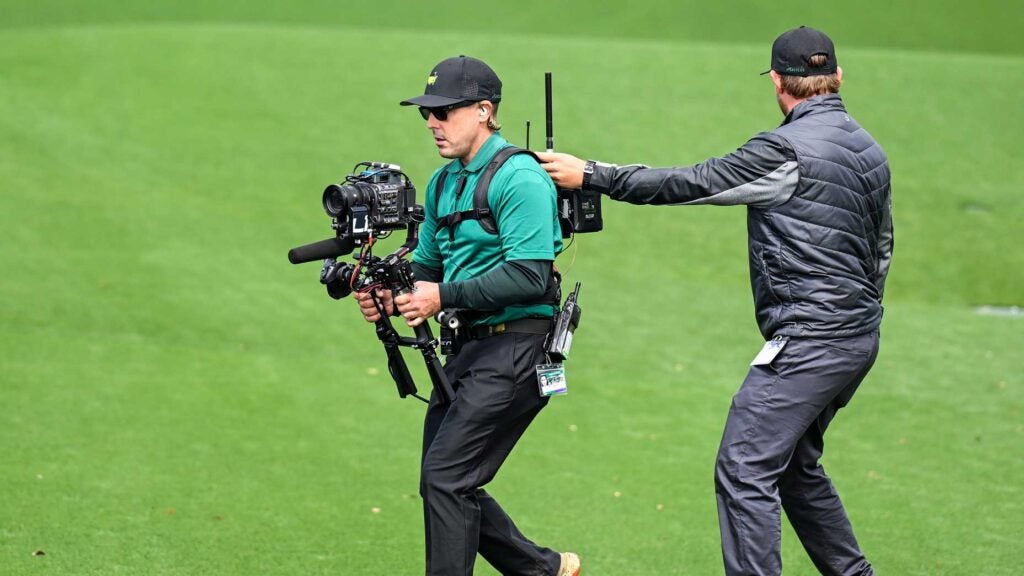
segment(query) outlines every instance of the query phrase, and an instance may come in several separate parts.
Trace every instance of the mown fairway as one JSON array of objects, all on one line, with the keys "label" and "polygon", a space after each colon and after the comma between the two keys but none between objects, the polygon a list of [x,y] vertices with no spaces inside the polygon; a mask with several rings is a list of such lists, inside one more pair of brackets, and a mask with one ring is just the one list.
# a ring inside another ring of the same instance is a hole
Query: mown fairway
[{"label": "mown fairway", "polygon": [[[460,52],[488,60],[504,80],[503,135],[521,145],[530,119],[532,148],[543,146],[543,72],[554,73],[556,149],[613,162],[682,165],[727,152],[781,120],[765,70],[772,38],[802,23],[823,28],[836,39],[848,108],[888,151],[894,174],[896,253],[887,289],[882,352],[874,371],[830,429],[825,461],[879,575],[1017,575],[1024,555],[1024,317],[978,315],[976,305],[1024,306],[1024,172],[1016,146],[1023,131],[1024,47],[1021,14],[994,2],[903,7],[881,2],[851,4],[816,19],[819,3],[688,5],[667,1],[595,8],[591,3],[510,2],[504,7],[451,2],[306,3],[277,6],[235,2],[152,4],[5,1],[0,8],[0,389],[0,574],[105,575],[422,574],[422,525],[417,480],[422,404],[397,398],[371,327],[360,320],[352,302],[328,299],[317,281],[318,265],[290,266],[287,248],[330,235],[319,194],[363,159],[398,162],[421,189],[440,160],[418,114],[396,103],[419,92],[433,63]],[[751,315],[743,209],[633,207],[605,202],[605,232],[581,237],[558,261],[570,282],[582,281],[583,319],[568,367],[571,393],[551,402],[491,487],[527,534],[548,546],[580,552],[588,576],[722,573],[711,469],[729,401],[761,343]],[[783,539],[786,575],[816,574],[788,525]],[[409,355],[422,390],[428,386],[417,355]]]}]

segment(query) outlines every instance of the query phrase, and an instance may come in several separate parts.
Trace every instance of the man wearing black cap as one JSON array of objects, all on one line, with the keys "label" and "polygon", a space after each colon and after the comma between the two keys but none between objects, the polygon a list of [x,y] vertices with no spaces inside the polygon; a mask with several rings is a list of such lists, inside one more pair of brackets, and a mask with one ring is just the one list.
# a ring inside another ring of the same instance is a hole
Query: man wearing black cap
[{"label": "man wearing black cap", "polygon": [[[453,160],[432,174],[425,196],[425,218],[413,258],[416,292],[396,296],[393,301],[410,326],[416,326],[444,309],[459,309],[464,326],[456,333],[457,352],[449,356],[444,369],[457,395],[449,405],[432,395],[425,419],[420,489],[424,504],[427,575],[471,576],[477,552],[504,575],[578,576],[580,559],[573,553],[560,553],[537,545],[524,536],[483,486],[490,482],[532,420],[547,403],[538,385],[537,366],[545,363],[544,342],[559,303],[552,264],[562,245],[554,185],[535,159],[523,154],[512,155],[494,173],[487,167],[508,144],[500,135],[496,115],[503,86],[491,67],[478,59],[462,56],[443,60],[430,72],[423,95],[403,101],[402,105],[417,105],[441,157]],[[366,320],[376,322],[379,312],[368,294],[357,297]],[[488,214],[478,213],[474,200],[477,183],[484,178]],[[392,308],[390,293],[378,292],[389,312]]]},{"label": "man wearing black cap", "polygon": [[582,187],[633,204],[747,205],[751,282],[759,328],[766,341],[733,399],[717,458],[715,475],[725,570],[728,575],[780,575],[781,512],[782,508],[818,570],[827,575],[870,575],[874,572],[859,547],[838,495],[820,463],[825,430],[838,410],[847,404],[874,362],[878,349],[883,291],[893,248],[889,165],[883,150],[848,114],[838,92],[842,77],[831,40],[818,30],[802,27],[782,33],[773,44],[770,74],[785,121],[772,132],[758,134],[733,153],[684,168],[652,169],[642,165],[618,166],[583,160],[566,154],[539,154],[557,185],[570,189]]}]

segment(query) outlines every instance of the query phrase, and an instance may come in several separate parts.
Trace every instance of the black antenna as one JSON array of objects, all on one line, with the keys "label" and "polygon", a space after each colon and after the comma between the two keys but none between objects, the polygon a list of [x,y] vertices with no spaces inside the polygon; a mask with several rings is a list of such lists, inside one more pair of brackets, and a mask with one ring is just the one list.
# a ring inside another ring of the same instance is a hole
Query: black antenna
[{"label": "black antenna", "polygon": [[526,146],[525,146],[528,151],[530,148],[529,141],[530,143],[530,122],[528,119],[526,122],[526,143],[525,141]]},{"label": "black antenna", "polygon": [[552,109],[552,76],[551,72],[545,72],[545,92],[546,114],[546,148],[549,153],[554,151]]}]

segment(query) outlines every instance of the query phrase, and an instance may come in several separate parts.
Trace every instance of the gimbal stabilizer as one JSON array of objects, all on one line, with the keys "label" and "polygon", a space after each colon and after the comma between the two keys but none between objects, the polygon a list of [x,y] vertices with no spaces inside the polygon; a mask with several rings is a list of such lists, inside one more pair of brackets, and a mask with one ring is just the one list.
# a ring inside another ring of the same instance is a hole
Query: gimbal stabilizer
[{"label": "gimbal stabilizer", "polygon": [[390,290],[394,296],[415,291],[414,278],[410,264],[404,257],[414,249],[418,242],[418,223],[412,221],[408,226],[408,235],[406,241],[398,250],[383,258],[374,257],[367,252],[359,258],[365,275],[356,288],[360,292],[369,291],[380,314],[380,319],[375,322],[377,338],[383,343],[388,359],[388,369],[397,386],[401,398],[411,395],[422,400],[427,400],[417,395],[417,390],[399,347],[404,346],[419,350],[422,354],[435,391],[443,402],[448,403],[454,398],[454,392],[444,372],[436,352],[438,343],[426,321],[416,326],[414,338],[400,336],[395,329],[382,302],[377,298],[376,289],[381,288]]},{"label": "gimbal stabilizer", "polygon": [[372,255],[372,246],[375,240],[372,236],[361,240],[362,247],[356,265],[339,263],[337,257],[352,253],[355,243],[347,237],[334,238],[295,248],[289,252],[290,262],[297,264],[325,257],[319,280],[325,285],[330,296],[336,299],[343,298],[353,291],[371,294],[381,318],[375,322],[377,336],[384,346],[388,360],[388,368],[402,398],[411,395],[427,403],[427,400],[417,394],[417,389],[400,350],[402,346],[419,350],[422,354],[433,385],[442,402],[449,403],[454,397],[454,391],[446,376],[436,352],[438,343],[426,321],[415,327],[415,337],[401,336],[394,327],[385,307],[376,294],[377,289],[386,289],[397,295],[415,291],[415,281],[410,263],[405,258],[418,244],[418,220],[422,220],[422,208],[417,205],[407,225],[407,237],[405,243],[397,250],[383,259]]}]

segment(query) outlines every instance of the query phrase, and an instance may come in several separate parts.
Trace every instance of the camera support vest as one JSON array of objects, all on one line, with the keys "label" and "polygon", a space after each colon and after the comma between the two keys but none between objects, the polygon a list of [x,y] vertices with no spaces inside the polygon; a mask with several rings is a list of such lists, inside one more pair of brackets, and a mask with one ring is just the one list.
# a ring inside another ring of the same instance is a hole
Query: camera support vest
[{"label": "camera support vest", "polygon": [[[443,217],[437,219],[437,229],[448,227],[450,236],[454,237],[455,226],[464,220],[476,219],[483,230],[491,234],[498,234],[496,222],[488,203],[488,193],[490,184],[494,176],[503,164],[512,156],[518,154],[527,154],[539,162],[537,156],[531,151],[510,146],[498,150],[477,181],[473,194],[473,210],[454,212]],[[443,191],[448,171],[443,169],[438,178],[435,190]],[[435,194],[434,200],[436,215],[440,194]],[[455,194],[461,194],[464,180]]]}]

